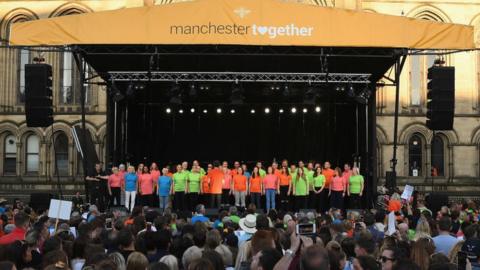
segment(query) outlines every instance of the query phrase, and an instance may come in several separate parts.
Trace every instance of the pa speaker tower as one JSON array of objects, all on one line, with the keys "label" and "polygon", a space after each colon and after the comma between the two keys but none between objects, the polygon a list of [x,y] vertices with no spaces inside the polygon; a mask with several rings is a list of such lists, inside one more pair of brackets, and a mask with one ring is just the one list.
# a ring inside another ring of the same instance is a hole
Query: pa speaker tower
[{"label": "pa speaker tower", "polygon": [[434,130],[452,130],[453,128],[455,103],[455,67],[448,67],[434,66],[428,69],[428,77],[429,81],[427,87],[428,91],[427,96],[427,120],[426,124],[429,129]]},{"label": "pa speaker tower", "polygon": [[52,67],[47,64],[25,64],[25,111],[27,126],[30,127],[49,127],[53,122],[52,86]]}]

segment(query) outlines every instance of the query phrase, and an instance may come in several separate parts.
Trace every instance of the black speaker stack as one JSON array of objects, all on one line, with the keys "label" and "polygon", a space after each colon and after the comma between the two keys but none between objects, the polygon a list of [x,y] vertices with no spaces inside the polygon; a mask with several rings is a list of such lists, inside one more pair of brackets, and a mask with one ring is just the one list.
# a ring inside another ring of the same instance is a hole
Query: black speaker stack
[{"label": "black speaker stack", "polygon": [[52,100],[53,96],[52,91],[52,66],[47,64],[25,64],[25,111],[27,126],[30,127],[49,127],[53,122],[53,104]]},{"label": "black speaker stack", "polygon": [[455,67],[432,66],[428,70],[428,77],[429,81],[427,87],[428,90],[427,95],[427,119],[426,124],[429,129],[434,130],[452,130],[453,128],[455,105]]}]

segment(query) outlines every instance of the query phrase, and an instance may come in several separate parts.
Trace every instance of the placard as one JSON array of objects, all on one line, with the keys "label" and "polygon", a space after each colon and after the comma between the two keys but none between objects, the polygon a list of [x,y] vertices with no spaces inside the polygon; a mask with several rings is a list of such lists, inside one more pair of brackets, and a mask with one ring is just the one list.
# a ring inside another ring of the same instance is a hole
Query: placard
[{"label": "placard", "polygon": [[58,219],[56,218],[63,220],[70,220],[70,218],[72,207],[72,202],[68,201],[52,199],[50,202],[49,210],[48,213],[48,217]]}]

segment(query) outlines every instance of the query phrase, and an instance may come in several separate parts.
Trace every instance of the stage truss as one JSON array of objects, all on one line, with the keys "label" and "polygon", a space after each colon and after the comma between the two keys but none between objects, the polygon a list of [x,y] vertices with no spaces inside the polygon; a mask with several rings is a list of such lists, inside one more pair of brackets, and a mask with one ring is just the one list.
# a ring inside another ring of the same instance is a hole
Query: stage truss
[{"label": "stage truss", "polygon": [[117,71],[108,72],[109,78],[112,82],[131,82],[148,81],[171,82],[193,82],[197,81],[206,82],[254,82],[277,83],[339,83],[362,84],[369,84],[371,74],[334,73],[271,73],[249,72],[161,72],[157,71],[153,72]]}]

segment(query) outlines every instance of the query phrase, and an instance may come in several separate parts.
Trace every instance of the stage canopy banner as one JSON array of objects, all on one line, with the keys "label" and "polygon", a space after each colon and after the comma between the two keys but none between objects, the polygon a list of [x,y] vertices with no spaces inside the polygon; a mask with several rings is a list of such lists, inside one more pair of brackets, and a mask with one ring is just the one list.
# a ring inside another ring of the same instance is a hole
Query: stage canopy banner
[{"label": "stage canopy banner", "polygon": [[12,24],[9,40],[11,46],[109,45],[126,45],[141,44],[164,45],[194,45],[198,44],[221,45],[308,46],[331,47],[371,47],[425,49],[475,49],[472,26],[436,22],[403,17],[294,3],[288,3],[277,0],[200,0],[173,4],[124,9],[51,18]]}]

